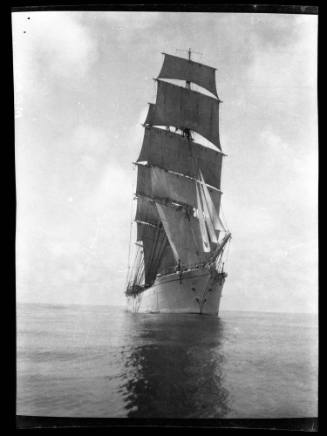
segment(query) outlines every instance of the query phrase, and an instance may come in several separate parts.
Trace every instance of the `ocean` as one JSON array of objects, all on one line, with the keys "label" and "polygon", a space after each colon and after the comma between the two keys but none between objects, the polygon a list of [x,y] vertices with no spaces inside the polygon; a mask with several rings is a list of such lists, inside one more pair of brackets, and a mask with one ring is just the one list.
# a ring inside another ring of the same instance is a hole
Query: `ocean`
[{"label": "ocean", "polygon": [[120,307],[92,306],[59,306],[35,304],[17,304],[17,414],[56,417],[224,418],[292,418],[317,416],[318,365],[318,327],[317,316],[308,314],[287,314],[222,311],[219,318],[195,315],[151,314],[133,314]]}]

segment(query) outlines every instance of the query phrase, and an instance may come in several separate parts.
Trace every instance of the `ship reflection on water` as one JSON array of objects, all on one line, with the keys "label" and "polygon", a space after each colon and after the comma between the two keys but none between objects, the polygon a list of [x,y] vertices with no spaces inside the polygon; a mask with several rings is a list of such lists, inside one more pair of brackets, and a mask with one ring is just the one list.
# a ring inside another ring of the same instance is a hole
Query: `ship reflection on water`
[{"label": "ship reflection on water", "polygon": [[223,418],[228,412],[228,392],[224,387],[224,358],[221,352],[221,345],[224,333],[224,324],[220,319],[213,317],[190,315],[157,314],[153,315],[130,314],[130,329],[138,338],[134,348],[122,350],[122,357],[126,370],[120,388],[120,393],[124,399],[128,417],[198,418]]}]

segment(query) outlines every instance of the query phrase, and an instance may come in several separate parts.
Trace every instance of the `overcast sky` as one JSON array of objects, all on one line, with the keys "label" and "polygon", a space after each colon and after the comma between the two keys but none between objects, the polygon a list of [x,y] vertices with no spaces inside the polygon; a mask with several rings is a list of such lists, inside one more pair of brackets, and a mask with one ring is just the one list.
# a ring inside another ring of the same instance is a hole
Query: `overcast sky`
[{"label": "overcast sky", "polygon": [[317,183],[318,171],[316,66],[317,62],[317,17],[304,15],[209,13],[20,12],[12,14],[13,30],[17,198],[17,301],[50,303],[107,304],[124,304],[132,199],[136,182],[136,171],[131,163],[137,159],[143,132],[140,123],[144,121],[148,102],[155,102],[155,84],[152,78],[158,74],[163,60],[162,51],[183,57],[189,46],[194,51],[193,60],[217,67],[217,89],[221,99],[220,134],[223,151],[229,156],[224,159],[222,182],[223,195],[222,210],[233,236],[225,268],[229,274],[223,290],[222,310],[246,310],[300,312],[317,312]]}]

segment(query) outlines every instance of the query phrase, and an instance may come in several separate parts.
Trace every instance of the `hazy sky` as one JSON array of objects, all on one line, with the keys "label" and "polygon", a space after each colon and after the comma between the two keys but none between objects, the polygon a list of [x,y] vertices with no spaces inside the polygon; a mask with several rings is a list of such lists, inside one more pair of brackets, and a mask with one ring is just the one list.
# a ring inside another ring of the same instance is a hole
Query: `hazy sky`
[{"label": "hazy sky", "polygon": [[209,13],[20,12],[12,15],[13,26],[17,199],[17,301],[57,303],[124,304],[132,199],[136,183],[136,171],[131,163],[137,159],[142,140],[143,129],[139,124],[145,120],[148,102],[154,102],[156,89],[152,78],[158,74],[163,60],[162,51],[183,57],[190,46],[195,53],[194,60],[217,67],[217,88],[221,100],[220,132],[222,148],[228,156],[224,160],[222,180],[223,197],[222,209],[233,236],[225,268],[229,274],[223,290],[222,310],[247,310],[308,312],[317,310],[317,177],[318,171],[316,66],[317,62],[317,17],[302,15]]}]

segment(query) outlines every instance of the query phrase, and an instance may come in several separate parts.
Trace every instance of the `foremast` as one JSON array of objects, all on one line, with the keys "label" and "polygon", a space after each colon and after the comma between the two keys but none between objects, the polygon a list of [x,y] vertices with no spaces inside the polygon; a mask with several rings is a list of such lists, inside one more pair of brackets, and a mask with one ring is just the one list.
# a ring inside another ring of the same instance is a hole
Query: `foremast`
[{"label": "foremast", "polygon": [[[157,274],[165,274],[181,268],[195,268],[206,265],[214,265],[218,271],[224,248],[231,236],[220,219],[220,205],[222,192],[220,188],[223,153],[221,149],[219,134],[219,99],[215,82],[215,68],[200,64],[191,60],[191,50],[186,59],[164,53],[164,62],[157,79],[157,94],[155,104],[150,103],[148,113],[144,125],[145,130],[143,142],[139,157],[135,163],[138,169],[136,193],[137,207],[135,219],[137,226],[136,256],[133,269],[128,280],[127,294],[137,293],[153,284]],[[166,81],[171,79],[185,81],[185,88]],[[210,96],[191,88],[191,83],[210,92]],[[203,138],[211,143],[210,148],[203,144]],[[193,133],[202,139],[194,141]]]}]

